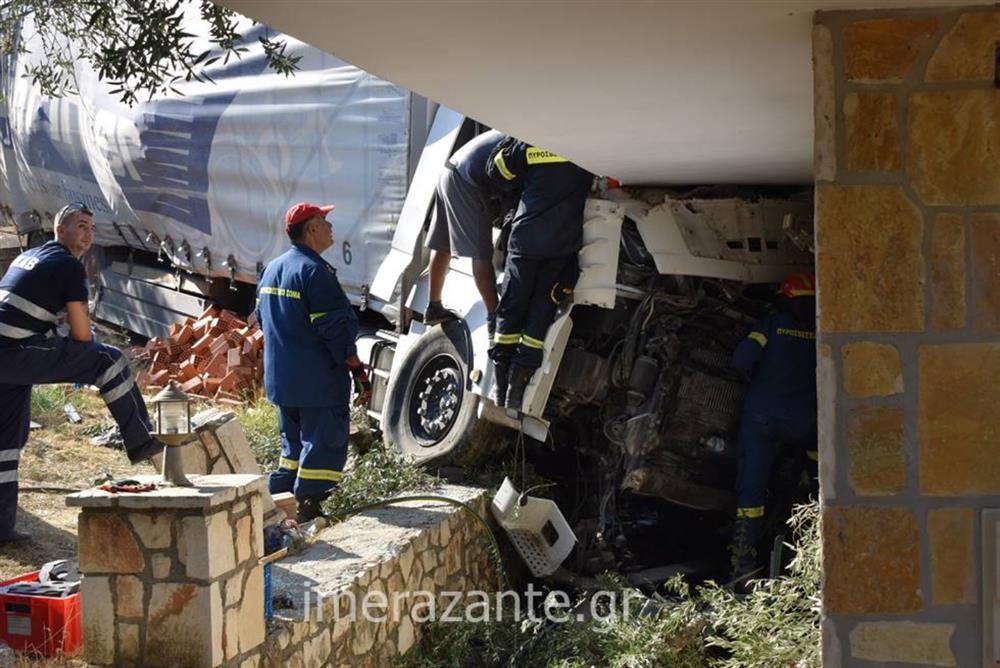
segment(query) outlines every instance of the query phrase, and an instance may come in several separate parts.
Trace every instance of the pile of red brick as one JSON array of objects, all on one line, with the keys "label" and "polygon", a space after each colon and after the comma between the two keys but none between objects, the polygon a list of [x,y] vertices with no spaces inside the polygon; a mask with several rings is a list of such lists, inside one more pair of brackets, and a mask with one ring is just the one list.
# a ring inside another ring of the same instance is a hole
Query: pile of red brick
[{"label": "pile of red brick", "polygon": [[234,313],[212,306],[197,319],[190,318],[173,325],[167,338],[154,337],[136,353],[149,359],[149,367],[139,378],[140,385],[144,390],[157,391],[173,380],[179,383],[183,391],[191,395],[212,399],[220,403],[239,405],[261,385],[263,373],[263,334],[253,320],[248,323]]}]

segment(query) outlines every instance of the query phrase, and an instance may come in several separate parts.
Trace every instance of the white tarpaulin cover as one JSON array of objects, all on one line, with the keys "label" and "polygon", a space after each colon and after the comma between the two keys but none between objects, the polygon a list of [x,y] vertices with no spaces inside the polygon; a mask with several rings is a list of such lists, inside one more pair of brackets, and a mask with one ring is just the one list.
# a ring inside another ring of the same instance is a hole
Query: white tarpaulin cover
[{"label": "white tarpaulin cover", "polygon": [[[358,300],[363,285],[369,285],[388,250],[407,188],[411,97],[407,90],[379,79],[332,56],[288,38],[288,54],[302,57],[297,75],[286,78],[268,69],[256,36],[267,28],[257,25],[247,35],[248,52],[224,65],[221,60],[207,70],[216,83],[189,82],[178,85],[184,96],[162,96],[130,108],[119,101],[88,67],[77,65],[78,95],[57,99],[42,97],[23,75],[33,56],[0,60],[0,79],[6,104],[0,101],[0,197],[20,223],[34,210],[48,227],[51,215],[68,201],[83,200],[94,210],[99,243],[157,250],[157,240],[146,241],[149,231],[156,235],[178,266],[205,274],[208,265],[198,252],[208,248],[213,275],[229,275],[224,260],[233,255],[240,280],[255,281],[258,263],[266,263],[288,247],[282,224],[284,211],[298,201],[336,204],[329,219],[334,224],[335,244],[326,254],[352,298]],[[191,265],[181,248],[184,241],[190,248]]]}]

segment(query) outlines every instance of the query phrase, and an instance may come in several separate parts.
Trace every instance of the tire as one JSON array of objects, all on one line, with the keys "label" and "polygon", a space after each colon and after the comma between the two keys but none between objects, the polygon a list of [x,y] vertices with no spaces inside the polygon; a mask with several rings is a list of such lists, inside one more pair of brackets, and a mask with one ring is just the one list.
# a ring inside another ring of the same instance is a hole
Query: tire
[{"label": "tire", "polygon": [[469,443],[478,421],[476,414],[479,398],[471,389],[469,364],[471,347],[467,331],[462,323],[453,321],[429,328],[408,351],[389,380],[383,414],[382,429],[385,442],[399,453],[418,463],[443,463],[457,460]]}]

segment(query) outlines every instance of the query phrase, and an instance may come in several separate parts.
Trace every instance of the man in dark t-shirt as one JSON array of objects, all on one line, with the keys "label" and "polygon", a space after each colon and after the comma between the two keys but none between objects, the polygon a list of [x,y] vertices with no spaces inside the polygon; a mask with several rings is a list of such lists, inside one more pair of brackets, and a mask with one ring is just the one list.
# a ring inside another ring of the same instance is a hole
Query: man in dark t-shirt
[{"label": "man in dark t-shirt", "polygon": [[[34,384],[69,382],[96,385],[121,431],[129,459],[135,464],[162,450],[164,444],[152,436],[148,413],[127,361],[119,349],[93,342],[88,310],[88,289],[86,272],[79,258],[92,245],[94,225],[91,212],[83,203],[74,203],[62,208],[55,220],[55,240],[24,252],[15,259],[0,282],[0,544],[30,538],[15,530],[20,450],[28,439],[31,391]],[[64,315],[71,331],[68,337],[54,336],[55,325]]]}]

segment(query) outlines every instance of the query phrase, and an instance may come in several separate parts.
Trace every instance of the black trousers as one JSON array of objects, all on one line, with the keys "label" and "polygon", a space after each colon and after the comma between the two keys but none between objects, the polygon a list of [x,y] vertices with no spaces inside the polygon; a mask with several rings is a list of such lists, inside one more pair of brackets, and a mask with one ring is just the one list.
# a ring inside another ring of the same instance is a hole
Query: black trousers
[{"label": "black trousers", "polygon": [[509,364],[534,369],[540,367],[543,357],[543,345],[546,333],[554,317],[559,304],[571,295],[579,273],[576,253],[545,259],[527,258],[508,254],[497,313],[497,320],[492,357],[497,364]]},{"label": "black trousers", "polygon": [[0,541],[10,535],[15,526],[18,491],[18,469],[20,452],[27,440],[30,421],[31,392],[33,384],[76,383],[98,386],[104,400],[120,429],[127,451],[139,447],[151,438],[151,427],[147,410],[140,392],[136,386],[128,362],[117,348],[93,342],[81,342],[68,338],[47,338],[40,336],[0,346]]}]

